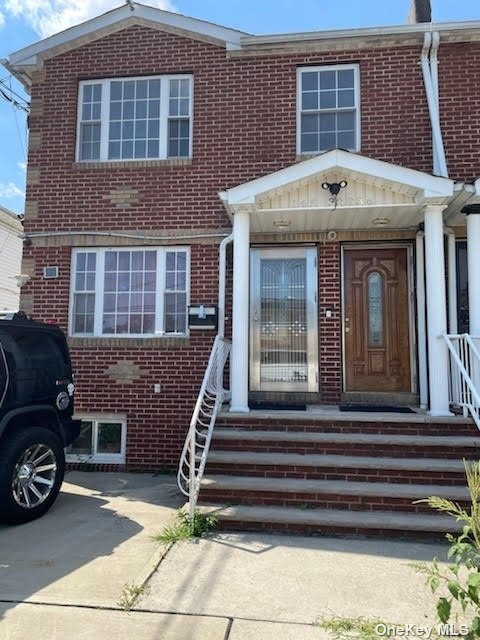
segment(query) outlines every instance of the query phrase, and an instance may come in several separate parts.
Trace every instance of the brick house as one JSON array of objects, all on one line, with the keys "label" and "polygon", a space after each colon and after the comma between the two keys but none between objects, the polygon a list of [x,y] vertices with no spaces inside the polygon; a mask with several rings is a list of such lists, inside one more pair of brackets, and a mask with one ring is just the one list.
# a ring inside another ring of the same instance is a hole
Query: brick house
[{"label": "brick house", "polygon": [[[341,450],[358,449],[368,433],[381,437],[378,420],[367,413],[358,420],[331,407],[372,406],[390,432],[390,440],[379,448],[397,447],[398,457],[421,457],[418,438],[465,436],[456,458],[478,451],[470,416],[479,417],[475,382],[475,341],[457,334],[480,336],[480,288],[473,285],[480,238],[480,95],[470,89],[480,82],[480,22],[435,24],[421,22],[400,26],[266,36],[256,36],[134,3],[117,9],[12,54],[4,64],[27,88],[31,96],[29,153],[23,272],[33,277],[22,289],[22,308],[38,319],[55,320],[68,332],[76,374],[77,408],[86,425],[71,454],[71,461],[88,459],[103,469],[157,470],[176,466],[216,334],[231,337],[229,404],[218,419],[220,444],[227,429],[271,431],[263,452],[312,452],[296,440],[291,449],[279,449],[278,429],[316,433],[351,433]],[[441,470],[433,464],[423,483],[461,484],[459,467]],[[213,451],[212,473],[224,474],[236,466]],[[406,467],[396,475],[389,466],[384,475],[395,482],[413,473]],[[391,408],[413,407],[412,418],[392,416]],[[454,441],[445,441],[439,456],[450,457]],[[315,465],[317,481],[335,477]],[[257,463],[246,475],[268,476]],[[331,442],[314,451],[338,453]],[[248,437],[231,449],[246,452]],[[463,417],[452,417],[452,406],[463,408]],[[285,405],[289,416],[270,412]],[[230,485],[228,497],[239,498]]]}]

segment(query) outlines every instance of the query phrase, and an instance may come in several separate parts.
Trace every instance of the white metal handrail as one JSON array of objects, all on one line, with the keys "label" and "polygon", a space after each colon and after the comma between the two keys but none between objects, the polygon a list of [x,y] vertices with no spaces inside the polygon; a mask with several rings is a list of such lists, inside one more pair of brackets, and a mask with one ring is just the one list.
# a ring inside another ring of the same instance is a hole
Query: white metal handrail
[{"label": "white metal handrail", "polygon": [[450,353],[450,403],[463,408],[464,417],[470,413],[476,425],[480,430],[480,350],[476,343],[480,344],[480,338],[473,337],[468,334],[460,334],[456,335],[445,335],[444,337]]},{"label": "white metal handrail", "polygon": [[180,489],[189,499],[190,522],[193,522],[201,482],[206,464],[210,444],[217,415],[228,393],[223,387],[224,368],[231,348],[231,342],[218,334],[214,342],[192,417],[180,460],[177,476],[177,482]]}]

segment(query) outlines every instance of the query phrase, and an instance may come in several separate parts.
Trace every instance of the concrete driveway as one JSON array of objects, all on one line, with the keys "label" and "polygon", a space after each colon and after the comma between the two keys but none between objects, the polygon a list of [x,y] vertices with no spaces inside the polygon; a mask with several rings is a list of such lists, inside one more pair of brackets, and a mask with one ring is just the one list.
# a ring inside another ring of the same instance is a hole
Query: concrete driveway
[{"label": "concrete driveway", "polygon": [[[172,476],[133,474],[71,472],[67,476],[60,496],[50,513],[37,521],[17,527],[0,527],[0,640],[22,640],[33,635],[38,640],[244,640],[315,640],[329,637],[314,623],[323,616],[379,618],[389,623],[430,625],[434,624],[434,599],[425,585],[424,577],[415,573],[410,563],[445,557],[446,545],[423,543],[256,534],[217,533],[199,541],[178,543],[169,549],[151,539],[174,519],[176,509],[184,503]],[[133,611],[125,611],[119,603],[129,587],[142,589]]]},{"label": "concrete driveway", "polygon": [[184,501],[176,486],[174,477],[139,474],[70,472],[66,476],[62,491],[54,506],[44,517],[25,525],[14,527],[0,526],[0,640],[22,640],[32,636],[39,640],[103,640],[107,638],[145,640],[192,640],[195,636],[192,629],[201,628],[203,638],[223,639],[227,620],[196,619],[186,616],[169,616],[144,613],[127,613],[118,606],[127,585],[141,586],[155,569],[167,549],[151,539],[174,519],[175,511]]}]

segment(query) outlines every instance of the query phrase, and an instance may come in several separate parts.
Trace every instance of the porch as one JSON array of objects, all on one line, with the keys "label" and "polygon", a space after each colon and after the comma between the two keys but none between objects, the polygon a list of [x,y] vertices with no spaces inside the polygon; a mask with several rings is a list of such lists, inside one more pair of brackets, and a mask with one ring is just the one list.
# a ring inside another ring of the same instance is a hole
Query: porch
[{"label": "porch", "polygon": [[[250,401],[275,397],[285,402],[303,392],[307,402],[328,404],[350,402],[414,405],[428,410],[431,416],[449,416],[449,347],[444,336],[457,333],[457,284],[455,239],[467,238],[469,282],[473,282],[474,257],[480,249],[480,195],[480,185],[456,185],[452,181],[336,149],[220,194],[233,223],[234,248],[231,375],[231,412],[248,412]],[[480,288],[469,287],[470,334],[480,335]]]},{"label": "porch", "polygon": [[456,237],[467,238],[468,280],[475,283],[475,258],[480,248],[480,185],[455,185],[453,181],[335,150],[220,194],[233,222],[233,299],[229,394],[223,392],[223,368],[230,346],[221,323],[182,458],[178,482],[190,496],[193,509],[198,493],[203,508],[216,511],[225,527],[313,532],[427,536],[455,529],[456,523],[414,501],[433,495],[443,495],[463,504],[467,499],[463,460],[478,460],[480,449],[480,338],[480,317],[480,288],[468,287],[470,334],[458,335]]}]

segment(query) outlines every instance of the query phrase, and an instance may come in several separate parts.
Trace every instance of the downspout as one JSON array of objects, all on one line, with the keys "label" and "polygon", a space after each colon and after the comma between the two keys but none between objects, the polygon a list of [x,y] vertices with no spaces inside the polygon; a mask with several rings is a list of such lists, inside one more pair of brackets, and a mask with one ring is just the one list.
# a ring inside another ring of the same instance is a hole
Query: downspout
[{"label": "downspout", "polygon": [[226,288],[226,248],[229,243],[233,241],[233,232],[222,240],[219,246],[219,278],[218,301],[218,335],[223,338],[225,333],[225,310]]},{"label": "downspout", "polygon": [[[426,32],[424,36],[424,42],[421,55],[421,63],[432,132],[433,142],[432,146],[433,150],[433,173],[439,176],[448,177],[445,153],[440,126],[438,91],[438,62],[437,53],[440,39],[438,31],[433,33]],[[430,60],[427,56],[430,51]]]}]

